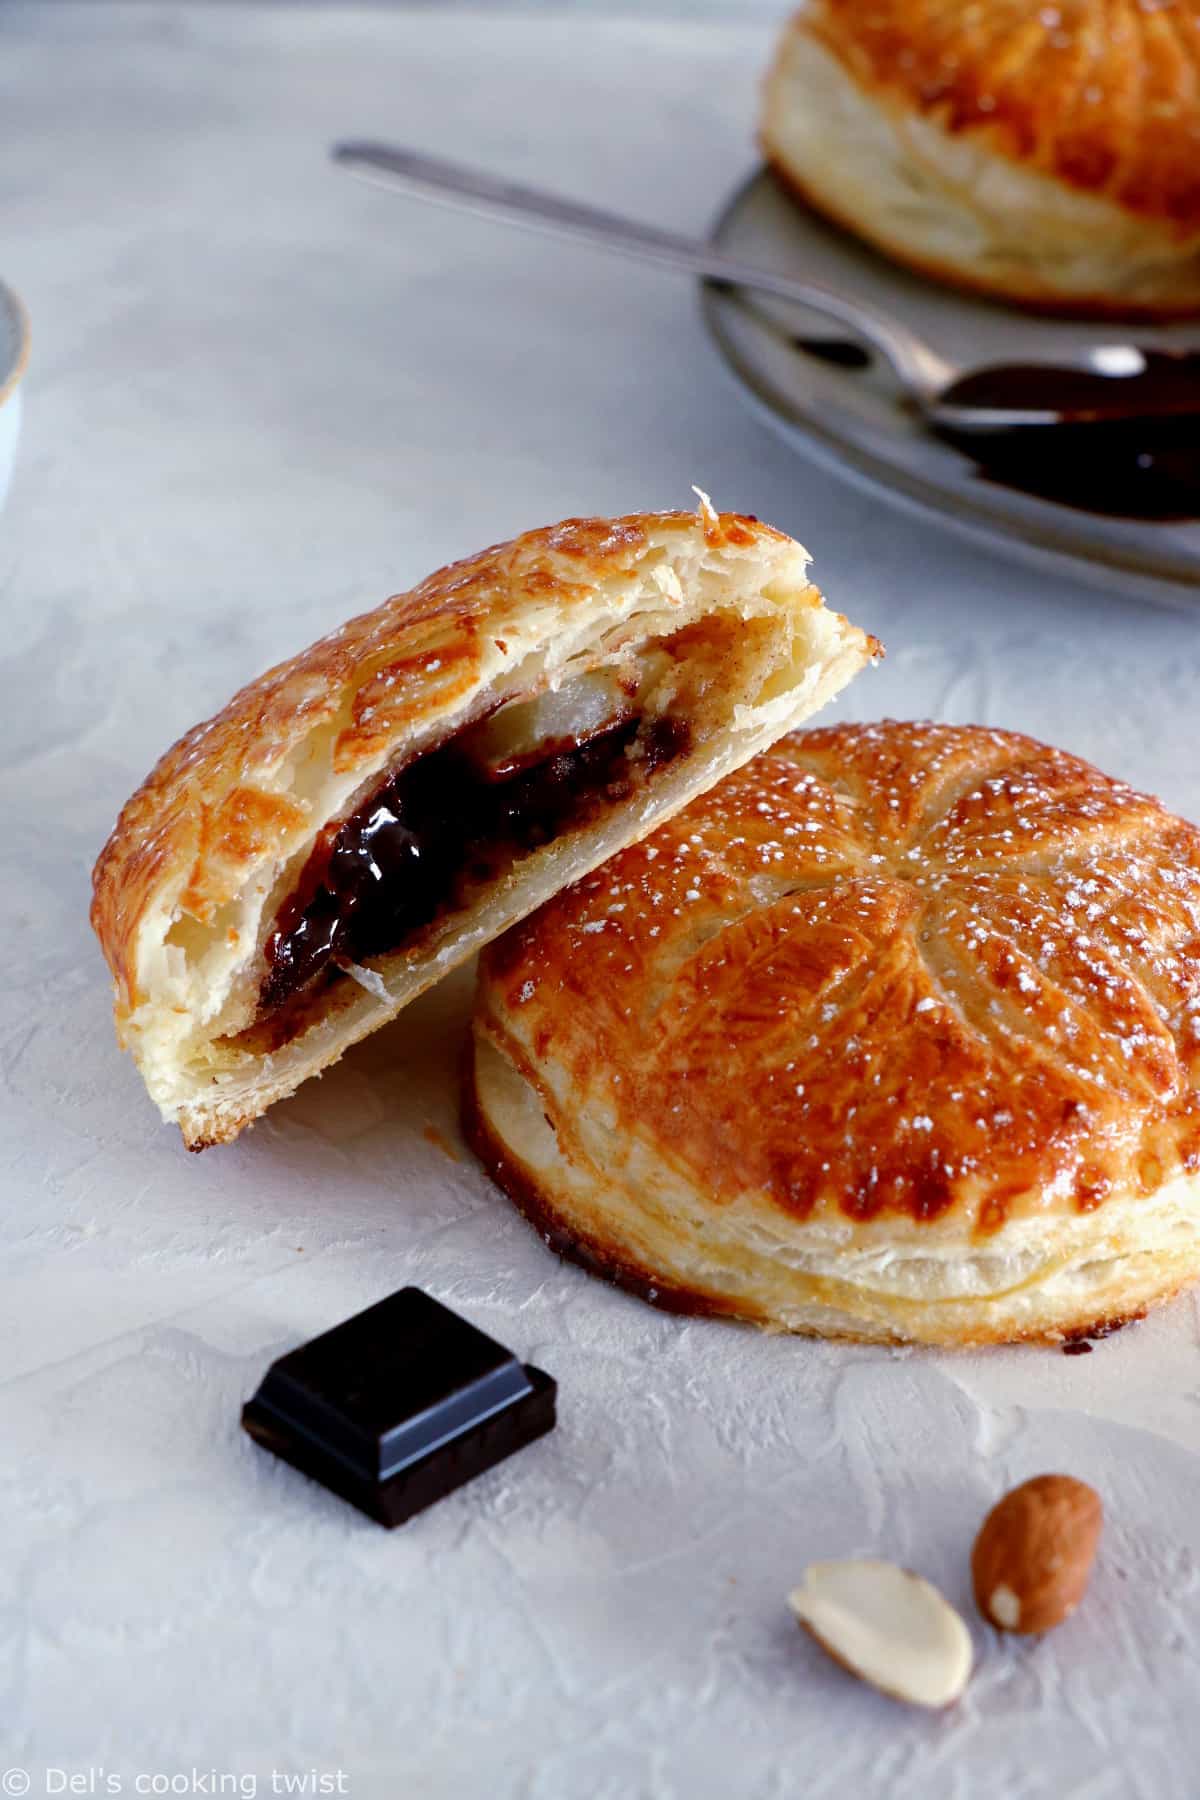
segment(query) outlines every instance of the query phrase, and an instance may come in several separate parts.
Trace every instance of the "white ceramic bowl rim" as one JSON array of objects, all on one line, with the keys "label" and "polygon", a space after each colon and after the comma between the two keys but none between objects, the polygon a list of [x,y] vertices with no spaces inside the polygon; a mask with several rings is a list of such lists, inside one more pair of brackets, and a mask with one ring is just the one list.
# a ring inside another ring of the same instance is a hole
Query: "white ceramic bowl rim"
[{"label": "white ceramic bowl rim", "polygon": [[0,403],[7,399],[23,374],[29,351],[29,326],[24,307],[14,292],[0,281]]}]

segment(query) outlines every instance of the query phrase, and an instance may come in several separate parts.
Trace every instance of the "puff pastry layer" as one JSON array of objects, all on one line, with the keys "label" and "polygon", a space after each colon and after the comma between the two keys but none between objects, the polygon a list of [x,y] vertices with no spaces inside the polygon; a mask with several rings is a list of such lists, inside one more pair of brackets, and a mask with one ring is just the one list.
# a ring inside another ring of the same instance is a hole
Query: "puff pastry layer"
[{"label": "puff pastry layer", "polygon": [[1123,316],[1170,317],[1200,311],[1200,0],[1061,0],[1047,7],[1015,0],[809,0],[788,27],[767,80],[762,126],[764,152],[782,176],[813,206],[901,261],[958,284],[1041,308]]},{"label": "puff pastry layer", "polygon": [[1200,831],[1083,762],[1018,735],[977,728],[890,723],[809,730],[788,737],[490,947],[481,962],[466,1099],[467,1126],[485,1165],[556,1247],[665,1307],[730,1315],[774,1329],[852,1338],[956,1344],[1079,1335],[1137,1315],[1200,1273]]},{"label": "puff pastry layer", "polygon": [[493,937],[674,811],[825,702],[879,647],[824,606],[796,542],[751,518],[715,513],[705,501],[698,513],[564,521],[447,568],[259,678],[171,749],[128,803],[95,868],[92,920],[114,977],[117,1025],[165,1119],[178,1121],[191,1148],[228,1139]]}]

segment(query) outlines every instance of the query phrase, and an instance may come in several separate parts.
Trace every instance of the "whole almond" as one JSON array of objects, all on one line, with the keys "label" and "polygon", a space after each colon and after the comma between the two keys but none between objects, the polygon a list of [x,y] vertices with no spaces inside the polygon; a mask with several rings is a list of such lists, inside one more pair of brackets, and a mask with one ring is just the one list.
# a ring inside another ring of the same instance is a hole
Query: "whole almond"
[{"label": "whole almond", "polygon": [[1053,1474],[1032,1478],[1006,1494],[986,1517],[975,1542],[971,1564],[975,1598],[982,1615],[1000,1630],[1023,1634],[1039,1634],[1059,1625],[1076,1609],[1087,1587],[1101,1531],[1103,1514],[1100,1496],[1088,1485],[1067,1475]]}]

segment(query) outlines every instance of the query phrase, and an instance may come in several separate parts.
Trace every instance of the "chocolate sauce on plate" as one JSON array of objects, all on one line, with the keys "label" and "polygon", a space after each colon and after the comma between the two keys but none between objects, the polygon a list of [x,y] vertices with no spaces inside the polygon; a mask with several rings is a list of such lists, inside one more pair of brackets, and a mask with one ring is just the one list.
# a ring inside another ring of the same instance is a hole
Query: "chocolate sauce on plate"
[{"label": "chocolate sauce on plate", "polygon": [[1165,426],[1149,432],[1144,425],[1066,425],[1014,431],[992,440],[946,431],[939,434],[975,461],[978,478],[1098,516],[1177,524],[1200,518],[1200,423],[1196,422],[1180,443]]},{"label": "chocolate sauce on plate", "polygon": [[971,457],[981,478],[1093,514],[1161,522],[1177,522],[1200,518],[1200,353],[1133,352],[1129,373],[1111,373],[1041,364],[1017,364],[977,370],[951,385],[942,398],[960,406],[1054,409],[1065,416],[1062,424],[1021,428],[986,437],[944,430],[940,434]]},{"label": "chocolate sauce on plate", "polygon": [[[1012,429],[985,436],[938,427],[938,435],[973,460],[980,479],[1099,516],[1172,524],[1200,519],[1200,351],[1131,350],[1126,357],[1113,348],[1113,372],[1050,364],[1022,363],[981,368],[955,381],[941,398],[960,407],[1051,409],[1066,415],[1063,424]],[[847,370],[863,370],[872,364],[871,352],[851,340],[796,337],[793,344],[804,353]]]},{"label": "chocolate sauce on plate", "polygon": [[980,368],[954,381],[939,397],[942,402],[962,407],[1050,410],[1063,414],[1066,422],[1125,426],[1181,418],[1200,420],[1200,352],[1150,351],[1120,345],[1094,352],[1096,359],[1107,358],[1112,368],[1019,363]]}]

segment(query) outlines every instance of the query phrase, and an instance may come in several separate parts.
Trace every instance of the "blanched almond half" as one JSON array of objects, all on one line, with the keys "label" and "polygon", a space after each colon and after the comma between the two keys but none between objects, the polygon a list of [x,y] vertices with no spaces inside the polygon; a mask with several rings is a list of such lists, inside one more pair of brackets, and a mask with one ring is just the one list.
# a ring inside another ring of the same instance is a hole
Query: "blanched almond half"
[{"label": "blanched almond half", "polygon": [[799,1621],[838,1663],[890,1696],[915,1705],[937,1708],[953,1703],[963,1692],[972,1668],[971,1640],[964,1621],[931,1583],[886,1561],[863,1559],[812,1564],[805,1572],[803,1584],[789,1595],[789,1605]]}]

